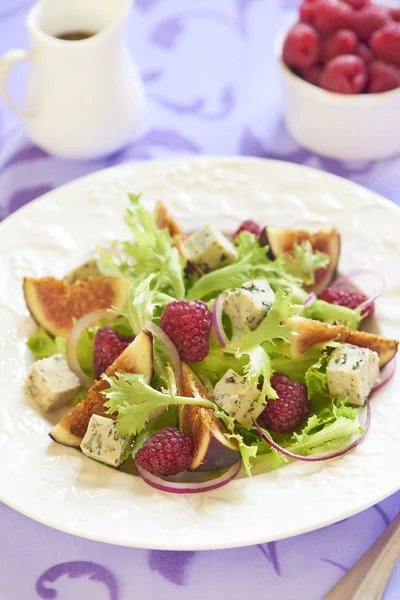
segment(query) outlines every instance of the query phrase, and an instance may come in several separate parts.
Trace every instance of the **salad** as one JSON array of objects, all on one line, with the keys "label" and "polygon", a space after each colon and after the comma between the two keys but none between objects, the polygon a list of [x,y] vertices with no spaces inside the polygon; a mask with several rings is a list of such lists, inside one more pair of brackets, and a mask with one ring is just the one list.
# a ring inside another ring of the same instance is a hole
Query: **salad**
[{"label": "salad", "polygon": [[[393,376],[399,342],[362,331],[363,323],[373,315],[375,301],[384,285],[378,272],[359,270],[335,280],[340,251],[340,236],[335,228],[313,232],[263,227],[252,221],[245,221],[234,234],[221,233],[212,223],[190,233],[183,233],[161,202],[152,215],[140,204],[140,195],[131,195],[125,219],[132,236],[126,241],[117,240],[108,248],[97,248],[96,255],[60,280],[50,276],[24,279],[25,303],[39,327],[27,342],[34,359],[25,381],[25,393],[44,411],[69,407],[50,435],[54,442],[81,449],[86,456],[115,468],[133,459],[136,471],[148,485],[167,492],[196,493],[225,485],[238,474],[281,467],[291,461],[326,461],[339,457],[358,445],[366,434],[371,420],[370,396]],[[369,277],[375,291],[369,297],[354,286]]]}]

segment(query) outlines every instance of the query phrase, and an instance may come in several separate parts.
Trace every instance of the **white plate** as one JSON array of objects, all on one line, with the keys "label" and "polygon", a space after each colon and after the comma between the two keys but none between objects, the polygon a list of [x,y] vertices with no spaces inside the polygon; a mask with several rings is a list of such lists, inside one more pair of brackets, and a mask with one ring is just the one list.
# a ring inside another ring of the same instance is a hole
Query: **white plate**
[{"label": "white plate", "polygon": [[172,550],[213,549],[260,543],[302,533],[337,521],[356,513],[400,489],[399,453],[400,449],[400,379],[396,377],[372,399],[372,426],[365,442],[349,455],[326,464],[294,464],[273,472],[235,481],[220,490],[196,496],[177,496],[154,491],[137,478],[98,464],[74,450],[51,442],[46,433],[59,415],[48,418],[24,400],[21,387],[30,359],[24,341],[28,319],[22,292],[22,277],[50,274],[61,276],[80,261],[96,244],[125,234],[122,218],[127,192],[143,192],[143,202],[151,209],[159,198],[164,200],[183,227],[190,228],[212,221],[223,230],[231,230],[245,217],[277,226],[316,227],[336,225],[342,234],[343,246],[340,267],[343,273],[357,267],[369,267],[381,271],[389,286],[376,305],[380,333],[399,339],[400,258],[400,210],[394,205],[361,187],[325,173],[288,163],[237,158],[205,158],[122,166],[94,174],[52,192],[14,214],[0,226],[0,498],[15,509],[45,524],[76,535],[122,545]]}]

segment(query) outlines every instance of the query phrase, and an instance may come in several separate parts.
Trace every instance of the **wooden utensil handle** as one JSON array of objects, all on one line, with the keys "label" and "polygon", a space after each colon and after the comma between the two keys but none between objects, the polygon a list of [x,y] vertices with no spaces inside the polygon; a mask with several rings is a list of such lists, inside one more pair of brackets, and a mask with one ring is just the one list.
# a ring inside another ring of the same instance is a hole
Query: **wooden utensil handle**
[{"label": "wooden utensil handle", "polygon": [[400,512],[386,530],[371,547],[352,568],[322,600],[381,600],[391,573],[400,554]]}]

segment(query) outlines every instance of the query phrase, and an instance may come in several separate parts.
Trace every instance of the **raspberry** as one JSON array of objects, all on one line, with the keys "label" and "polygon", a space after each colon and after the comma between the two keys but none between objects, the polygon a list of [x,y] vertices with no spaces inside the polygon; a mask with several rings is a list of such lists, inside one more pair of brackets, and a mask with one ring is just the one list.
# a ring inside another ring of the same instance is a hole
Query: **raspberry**
[{"label": "raspberry", "polygon": [[261,234],[262,229],[257,223],[252,220],[245,220],[239,227],[236,231],[232,236],[232,238],[236,238],[241,232],[246,231],[258,236]]},{"label": "raspberry", "polygon": [[342,0],[351,6],[353,8],[358,10],[358,9],[362,8],[366,5],[371,3],[371,0]]},{"label": "raspberry", "polygon": [[400,69],[383,61],[375,60],[369,64],[369,78],[368,93],[379,93],[395,89],[400,87]]},{"label": "raspberry", "polygon": [[321,61],[325,63],[339,55],[348,54],[353,54],[357,50],[358,44],[358,39],[355,33],[349,30],[343,29],[332,34],[323,40],[321,44],[321,48],[320,57]]},{"label": "raspberry", "polygon": [[388,23],[391,19],[388,9],[374,4],[369,4],[359,10],[352,12],[349,25],[349,28],[355,32],[361,41],[368,41],[373,33]]},{"label": "raspberry", "polygon": [[371,62],[374,58],[374,54],[372,50],[366,44],[361,42],[358,47],[357,52],[356,50],[356,55],[367,64]]},{"label": "raspberry", "polygon": [[134,336],[123,336],[117,333],[112,327],[107,326],[101,328],[96,332],[93,349],[93,362],[95,375],[98,380],[105,371],[133,340]]},{"label": "raspberry", "polygon": [[400,23],[391,23],[381,29],[373,34],[370,41],[370,45],[378,58],[393,64],[400,66]]},{"label": "raspberry", "polygon": [[302,22],[307,23],[315,28],[320,34],[328,34],[344,28],[348,28],[351,19],[352,9],[350,6],[341,0],[305,0],[300,8],[300,17]]},{"label": "raspberry", "polygon": [[343,55],[335,58],[328,62],[321,76],[321,87],[329,91],[345,94],[357,94],[364,90],[367,80],[367,71],[364,63],[359,57],[351,55]]},{"label": "raspberry", "polygon": [[[366,295],[351,287],[337,286],[334,285],[329,287],[322,292],[319,297],[322,300],[329,303],[346,307],[351,309],[355,309],[368,299]],[[374,304],[366,311],[366,315],[372,315],[374,311]]]},{"label": "raspberry", "polygon": [[389,8],[389,12],[392,19],[397,22],[400,22],[400,7],[395,7],[393,8]]},{"label": "raspberry", "polygon": [[181,359],[188,362],[198,362],[204,359],[207,355],[209,351],[209,341],[212,322],[212,316],[207,306],[204,302],[198,300],[190,302],[182,299],[171,302],[165,308],[161,318],[160,326],[169,337],[176,347]]},{"label": "raspberry", "polygon": [[314,65],[314,66],[309,67],[301,71],[301,75],[303,79],[309,83],[314,85],[316,86],[320,86],[320,82],[322,71],[322,67],[318,65]]},{"label": "raspberry", "polygon": [[157,476],[166,476],[175,475],[186,470],[192,461],[193,449],[193,443],[190,437],[175,428],[169,427],[159,431],[150,437],[137,452],[135,460],[138,465],[147,471]]},{"label": "raspberry", "polygon": [[286,64],[293,68],[304,68],[316,64],[319,51],[319,37],[312,27],[306,24],[300,23],[296,23],[289,31],[285,39],[283,49],[283,58]]},{"label": "raspberry", "polygon": [[271,385],[278,394],[278,398],[268,400],[267,405],[261,415],[261,417],[269,430],[278,433],[291,432],[304,422],[311,408],[311,403],[308,398],[306,386],[302,384],[292,381],[289,377],[279,372],[275,372],[271,378]]}]

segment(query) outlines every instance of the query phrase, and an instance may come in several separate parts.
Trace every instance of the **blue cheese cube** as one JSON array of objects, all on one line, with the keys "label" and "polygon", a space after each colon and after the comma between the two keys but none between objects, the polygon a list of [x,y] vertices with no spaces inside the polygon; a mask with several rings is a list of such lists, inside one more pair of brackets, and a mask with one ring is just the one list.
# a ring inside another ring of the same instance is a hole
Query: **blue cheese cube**
[{"label": "blue cheese cube", "polygon": [[206,225],[200,230],[194,233],[188,237],[184,244],[185,252],[189,260],[199,267],[205,273],[232,264],[237,258],[237,253],[235,248],[231,241],[218,230],[210,225]]},{"label": "blue cheese cube", "polygon": [[267,280],[258,279],[246,282],[239,288],[229,293],[226,298],[224,303],[223,310],[231,319],[234,335],[242,335],[247,327],[252,331],[256,329],[266,315],[273,303],[275,298],[275,294]]},{"label": "blue cheese cube", "polygon": [[331,354],[326,371],[329,393],[334,396],[347,396],[349,403],[360,405],[364,405],[365,401],[374,385],[379,381],[379,357],[377,353],[369,349],[359,347],[349,344],[342,344]]},{"label": "blue cheese cube", "polygon": [[117,424],[113,419],[94,414],[90,419],[86,433],[81,443],[81,450],[86,456],[113,467],[120,467],[124,461],[124,456],[134,437],[126,438],[117,437]]},{"label": "blue cheese cube", "polygon": [[244,425],[251,425],[253,419],[257,419],[266,406],[260,402],[260,390],[245,378],[239,375],[234,370],[229,369],[221,380],[216,385],[214,389],[214,400],[227,414],[233,417],[240,423]]},{"label": "blue cheese cube", "polygon": [[80,381],[76,375],[71,371],[65,359],[61,353],[50,357],[39,360],[33,363],[26,377],[24,387],[25,393],[33,399],[43,410],[47,411],[65,406],[71,403],[81,386]]}]

